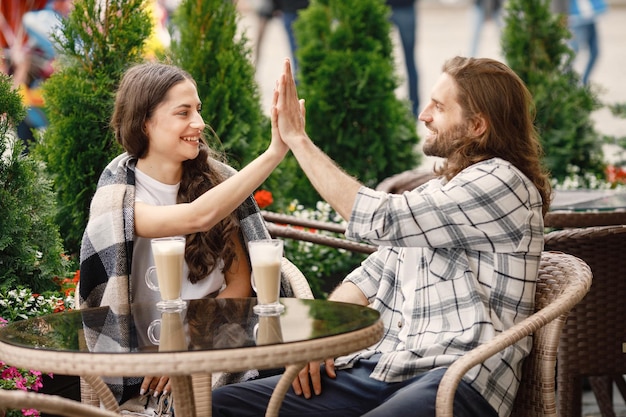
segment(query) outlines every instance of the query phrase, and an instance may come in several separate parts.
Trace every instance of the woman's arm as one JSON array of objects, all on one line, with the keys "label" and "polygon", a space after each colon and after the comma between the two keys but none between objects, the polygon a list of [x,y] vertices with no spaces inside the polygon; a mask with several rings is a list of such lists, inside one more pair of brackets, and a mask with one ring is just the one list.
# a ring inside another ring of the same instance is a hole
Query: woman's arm
[{"label": "woman's arm", "polygon": [[271,115],[271,142],[267,150],[236,174],[209,190],[192,202],[165,206],[155,206],[139,202],[135,202],[135,233],[139,236],[148,238],[183,235],[207,231],[232,212],[251,194],[259,187],[278,165],[282,160],[288,151],[288,147],[283,143],[278,132],[276,105],[278,94],[275,90]]}]

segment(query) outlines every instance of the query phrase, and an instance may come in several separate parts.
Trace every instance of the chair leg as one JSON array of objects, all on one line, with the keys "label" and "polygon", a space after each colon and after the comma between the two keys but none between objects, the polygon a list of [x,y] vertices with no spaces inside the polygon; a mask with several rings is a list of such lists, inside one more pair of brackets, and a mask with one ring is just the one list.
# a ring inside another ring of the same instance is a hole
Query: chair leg
[{"label": "chair leg", "polygon": [[612,376],[590,376],[588,379],[595,396],[602,417],[615,417],[615,413],[613,407],[612,382],[613,380]]},{"label": "chair leg", "polygon": [[622,397],[622,401],[623,399],[626,404],[626,380],[625,380],[623,375],[615,375],[613,379]]},{"label": "chair leg", "polygon": [[561,376],[558,377],[557,388],[557,409],[559,417],[582,417],[582,377],[578,376],[572,376],[564,377],[564,372],[561,372]]}]

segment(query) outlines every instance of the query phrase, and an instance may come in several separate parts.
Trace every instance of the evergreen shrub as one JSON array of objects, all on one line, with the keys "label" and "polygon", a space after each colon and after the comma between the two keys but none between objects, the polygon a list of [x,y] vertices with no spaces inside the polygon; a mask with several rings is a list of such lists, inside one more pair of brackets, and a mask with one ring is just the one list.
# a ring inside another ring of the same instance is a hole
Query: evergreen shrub
[{"label": "evergreen shrub", "polygon": [[83,232],[88,219],[89,206],[101,172],[114,156],[123,151],[115,139],[109,125],[117,85],[124,71],[130,66],[142,60],[144,43],[152,31],[151,21],[142,0],[79,0],[74,2],[74,9],[62,23],[62,39],[57,39],[62,48],[54,73],[43,85],[46,112],[49,119],[49,125],[35,151],[47,163],[47,170],[52,176],[57,197],[59,212],[56,218],[64,240],[66,249],[72,253],[78,253]]},{"label": "evergreen shrub", "polygon": [[56,285],[52,278],[61,275],[65,272],[66,260],[58,227],[55,221],[56,205],[50,181],[46,176],[41,163],[24,153],[22,141],[16,136],[14,128],[26,115],[19,93],[12,88],[12,79],[7,75],[0,73],[0,138],[0,219],[0,288],[13,288],[23,284],[37,292],[42,292],[55,289]]},{"label": "evergreen shrub", "polygon": [[602,136],[595,130],[591,117],[592,112],[602,106],[592,88],[583,86],[572,65],[574,54],[567,42],[571,35],[567,26],[567,16],[563,14],[555,14],[550,11],[551,0],[509,0],[506,4],[505,25],[502,38],[502,47],[506,62],[520,77],[526,84],[533,96],[536,110],[536,125],[540,134],[544,152],[544,162],[555,180],[560,182],[567,177],[573,167],[588,175],[603,177],[604,168],[602,148]]}]

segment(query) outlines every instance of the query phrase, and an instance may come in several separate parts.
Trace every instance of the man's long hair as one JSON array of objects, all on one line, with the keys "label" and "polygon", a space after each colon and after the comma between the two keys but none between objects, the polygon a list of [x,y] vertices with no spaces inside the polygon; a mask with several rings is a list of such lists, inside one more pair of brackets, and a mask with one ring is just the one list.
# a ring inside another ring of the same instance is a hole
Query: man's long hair
[{"label": "man's long hair", "polygon": [[454,79],[457,87],[457,100],[467,121],[481,115],[486,122],[486,130],[482,135],[461,141],[442,166],[436,169],[436,173],[450,179],[467,167],[478,162],[497,157],[510,162],[521,171],[534,183],[543,199],[543,215],[550,209],[551,188],[548,174],[541,162],[542,150],[538,134],[533,123],[535,112],[532,96],[523,82],[509,67],[493,59],[455,57],[445,62],[442,71]]}]

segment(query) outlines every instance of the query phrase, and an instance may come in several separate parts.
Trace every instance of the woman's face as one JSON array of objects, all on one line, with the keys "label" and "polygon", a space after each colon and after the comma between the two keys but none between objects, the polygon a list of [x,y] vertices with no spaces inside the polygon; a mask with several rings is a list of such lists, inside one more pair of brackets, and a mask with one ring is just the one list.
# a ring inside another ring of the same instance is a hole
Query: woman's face
[{"label": "woman's face", "polygon": [[149,138],[149,145],[146,157],[157,157],[182,163],[183,161],[197,158],[199,151],[199,141],[201,133],[205,126],[200,114],[201,104],[195,85],[189,80],[184,80],[171,88],[166,95],[164,100],[158,105],[152,116],[146,123],[146,131]]}]

